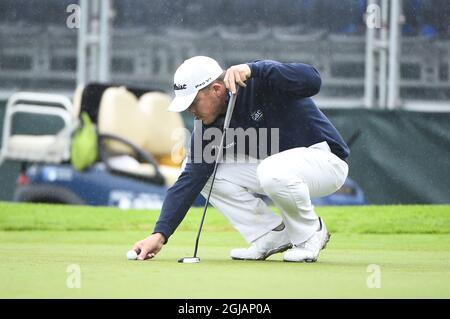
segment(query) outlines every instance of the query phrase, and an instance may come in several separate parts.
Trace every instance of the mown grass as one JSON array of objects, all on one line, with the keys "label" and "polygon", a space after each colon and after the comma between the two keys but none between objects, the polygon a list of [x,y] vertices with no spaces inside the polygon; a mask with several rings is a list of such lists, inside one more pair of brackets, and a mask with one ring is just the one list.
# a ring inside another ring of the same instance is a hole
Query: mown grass
[{"label": "mown grass", "polygon": [[[127,261],[124,254],[134,243],[150,233],[158,216],[158,211],[123,211],[118,209],[106,208],[0,203],[0,298],[450,298],[450,206],[379,206],[357,207],[318,207],[317,211],[323,217],[332,233],[332,239],[316,264],[284,263],[281,254],[273,255],[266,261],[234,261],[229,258],[229,249],[248,245],[215,209],[210,208],[200,243],[199,255],[202,259],[199,264],[180,264],[175,261],[180,257],[191,256],[202,209],[193,209],[162,251],[152,260],[144,262]],[[71,268],[74,264],[80,271],[80,288],[70,288]],[[379,269],[379,288],[370,287],[373,265]]]},{"label": "mown grass", "polygon": [[[115,208],[101,207],[56,205],[0,203],[0,231],[58,230],[74,231],[87,230],[151,230],[159,215],[159,211],[145,210],[122,210]],[[450,234],[450,205],[414,205],[402,206],[358,206],[336,207],[316,207],[317,213],[324,218],[330,231],[337,233],[381,234]],[[204,228],[211,231],[229,231],[233,230],[221,213],[210,206]],[[192,208],[183,222],[180,226],[179,231],[197,230],[203,208]]]}]

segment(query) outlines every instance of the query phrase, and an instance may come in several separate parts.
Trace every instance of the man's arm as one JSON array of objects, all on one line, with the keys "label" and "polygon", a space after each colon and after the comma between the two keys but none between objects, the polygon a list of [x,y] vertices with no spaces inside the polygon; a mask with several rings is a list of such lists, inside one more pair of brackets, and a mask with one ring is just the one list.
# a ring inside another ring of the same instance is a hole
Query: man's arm
[{"label": "man's arm", "polygon": [[174,185],[168,190],[164,200],[160,216],[155,226],[153,233],[161,233],[167,241],[184,218],[187,212],[200,193],[209,178],[213,172],[214,168],[214,163],[206,162],[203,156],[203,151],[209,141],[203,138],[204,126],[195,124],[192,134],[189,149],[187,156],[188,160],[184,169]]},{"label": "man's arm", "polygon": [[188,164],[185,169],[175,184],[169,189],[164,201],[160,216],[155,226],[153,233],[143,240],[136,242],[132,249],[139,255],[138,260],[143,260],[153,258],[162,248],[179,225],[186,215],[192,204],[203,188],[212,172],[209,164]]},{"label": "man's arm", "polygon": [[155,226],[153,233],[159,233],[163,234],[166,240],[170,237],[182,221],[195,200],[198,196],[205,185],[212,172],[211,168],[211,164],[201,163],[195,164],[187,163],[186,167],[174,185],[167,192],[163,205],[160,216]]},{"label": "man's arm", "polygon": [[320,91],[321,83],[321,78],[319,72],[311,65],[300,63],[282,63],[270,60],[263,60],[249,63],[248,64],[251,70],[251,78],[260,78],[270,82],[275,89],[300,97],[309,97],[315,95]]},{"label": "man's arm", "polygon": [[152,258],[158,253],[179,225],[186,215],[189,209],[205,185],[213,171],[214,167],[214,163],[208,163],[202,160],[203,151],[198,154],[195,153],[195,138],[196,134],[201,134],[200,139],[202,144],[201,149],[202,151],[205,145],[208,141],[202,139],[203,131],[201,127],[199,130],[195,129],[191,137],[190,151],[188,155],[188,161],[185,168],[176,182],[167,192],[159,218],[151,235],[135,244],[133,248],[139,255],[137,259],[142,260]]}]

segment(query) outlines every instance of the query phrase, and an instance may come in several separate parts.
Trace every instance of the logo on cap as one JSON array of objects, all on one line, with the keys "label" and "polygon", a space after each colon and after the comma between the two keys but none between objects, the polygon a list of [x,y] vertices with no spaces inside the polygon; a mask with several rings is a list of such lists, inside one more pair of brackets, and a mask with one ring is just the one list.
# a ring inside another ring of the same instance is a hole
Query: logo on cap
[{"label": "logo on cap", "polygon": [[212,79],[210,76],[209,78],[201,83],[200,83],[196,85],[195,86],[196,90],[198,87],[204,86],[207,82],[208,84]]},{"label": "logo on cap", "polygon": [[186,84],[180,85],[174,84],[174,90],[183,90],[187,88],[187,85]]}]

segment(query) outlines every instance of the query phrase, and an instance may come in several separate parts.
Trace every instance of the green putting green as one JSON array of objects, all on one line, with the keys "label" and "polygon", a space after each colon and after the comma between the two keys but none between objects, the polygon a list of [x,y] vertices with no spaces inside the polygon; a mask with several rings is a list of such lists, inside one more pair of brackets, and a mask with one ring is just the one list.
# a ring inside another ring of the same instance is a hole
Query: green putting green
[{"label": "green putting green", "polygon": [[151,230],[158,215],[158,211],[122,211],[118,209],[51,205],[25,205],[0,203],[0,298],[450,298],[450,206],[377,206],[355,207],[318,207],[317,211],[324,218],[333,237],[316,264],[282,263],[282,254],[277,254],[264,261],[233,261],[228,257],[230,249],[247,245],[239,235],[215,209],[209,209],[199,251],[200,264],[181,264],[176,262],[178,258],[192,255],[198,225],[203,209],[192,209],[178,230],[155,259],[143,262],[126,260],[125,255],[133,243],[145,237]]}]

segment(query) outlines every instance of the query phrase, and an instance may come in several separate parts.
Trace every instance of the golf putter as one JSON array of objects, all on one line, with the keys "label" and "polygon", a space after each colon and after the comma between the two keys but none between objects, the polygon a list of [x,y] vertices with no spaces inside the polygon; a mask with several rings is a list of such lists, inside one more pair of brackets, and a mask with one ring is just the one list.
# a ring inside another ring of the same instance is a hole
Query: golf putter
[{"label": "golf putter", "polygon": [[193,257],[185,257],[178,260],[179,263],[199,263],[200,259],[197,255],[199,241],[209,201],[211,195],[216,174],[217,168],[222,156],[223,150],[223,146],[225,142],[225,138],[227,130],[228,130],[238,93],[238,87],[236,93],[231,95],[228,106],[224,122],[224,125],[222,137],[219,149],[218,148],[218,153],[216,157],[214,169],[212,176],[211,185],[206,201],[196,240],[195,246],[194,253]]}]

